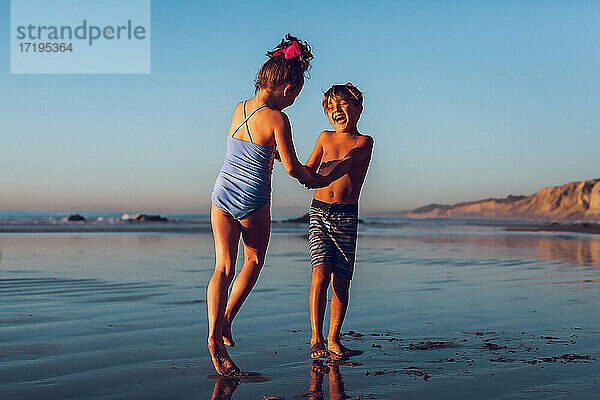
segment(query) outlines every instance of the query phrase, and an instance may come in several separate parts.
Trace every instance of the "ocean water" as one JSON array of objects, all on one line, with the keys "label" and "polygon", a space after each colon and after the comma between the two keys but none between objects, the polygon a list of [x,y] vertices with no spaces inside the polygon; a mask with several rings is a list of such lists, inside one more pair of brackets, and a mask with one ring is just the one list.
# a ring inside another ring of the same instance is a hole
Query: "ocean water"
[{"label": "ocean water", "polygon": [[[237,345],[229,352],[241,368],[261,374],[257,379],[237,381],[216,379],[206,348],[206,287],[214,266],[214,251],[207,216],[168,216],[172,222],[139,224],[144,230],[126,228],[137,223],[117,222],[118,215],[100,215],[105,225],[125,227],[102,230],[94,222],[74,223],[86,227],[75,232],[62,214],[0,215],[0,288],[0,399],[230,398],[234,399],[289,398],[363,398],[384,399],[413,398],[495,399],[594,398],[600,388],[600,237],[590,235],[506,232],[501,222],[434,221],[391,219],[368,220],[360,228],[356,268],[344,330],[344,344],[365,352],[344,365],[310,363],[309,348],[308,294],[310,273],[305,224],[275,223],[266,262],[257,285],[232,324]],[[55,231],[35,228],[49,220]]]},{"label": "ocean water", "polygon": [[[0,211],[0,233],[15,233],[96,232],[191,232],[208,232],[210,228],[210,222],[208,214],[187,214],[161,215],[167,221],[138,221],[136,217],[143,214],[134,212],[126,213],[74,213],[39,211]],[[77,215],[83,216],[86,221],[70,221],[68,217]]]}]

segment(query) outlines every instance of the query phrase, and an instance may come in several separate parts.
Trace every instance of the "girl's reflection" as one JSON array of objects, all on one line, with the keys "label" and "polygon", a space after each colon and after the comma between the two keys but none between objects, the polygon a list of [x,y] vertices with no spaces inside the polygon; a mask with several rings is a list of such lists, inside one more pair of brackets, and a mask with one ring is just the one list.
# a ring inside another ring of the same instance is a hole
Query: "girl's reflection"
[{"label": "girl's reflection", "polygon": [[236,379],[224,377],[220,377],[215,384],[211,400],[231,400],[233,394],[236,389],[240,383],[240,379]]}]

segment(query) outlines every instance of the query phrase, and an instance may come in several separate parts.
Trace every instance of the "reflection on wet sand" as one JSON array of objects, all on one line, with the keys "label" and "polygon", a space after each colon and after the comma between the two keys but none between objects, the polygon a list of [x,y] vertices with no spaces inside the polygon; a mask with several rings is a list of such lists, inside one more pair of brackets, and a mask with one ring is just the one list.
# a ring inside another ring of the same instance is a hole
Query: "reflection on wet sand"
[{"label": "reflection on wet sand", "polygon": [[234,392],[239,385],[241,380],[233,378],[221,377],[215,383],[213,392],[211,400],[230,400]]},{"label": "reflection on wet sand", "polygon": [[339,366],[334,362],[328,362],[328,365],[324,364],[322,360],[314,360],[311,362],[310,373],[310,381],[309,392],[302,397],[306,397],[310,400],[322,400],[324,396],[322,385],[324,375],[328,373],[329,395],[329,400],[342,400],[350,397],[345,392],[343,379],[339,370]]},{"label": "reflection on wet sand", "polygon": [[422,235],[403,236],[403,238],[418,240],[427,243],[465,244],[468,245],[497,247],[520,248],[536,248],[538,257],[545,260],[574,262],[581,265],[586,265],[600,267],[600,238],[576,237],[554,236],[544,236],[498,235],[489,236],[483,235],[446,235],[442,236]]},{"label": "reflection on wet sand", "polygon": [[574,261],[581,265],[589,265],[600,266],[600,240],[596,239],[582,239],[556,238],[552,240],[539,240],[536,247],[539,257],[544,259]]},{"label": "reflection on wet sand", "polygon": [[[339,364],[333,360],[328,360],[326,365],[322,360],[312,360],[310,366],[310,380],[308,392],[302,394],[297,396],[311,400],[324,400],[323,383],[324,375],[328,374],[329,396],[329,400],[342,400],[350,397],[345,393],[344,383],[339,368]],[[234,392],[240,384],[240,379],[221,376],[217,378],[214,387],[211,400],[231,400]],[[272,396],[264,396],[263,399],[279,399],[284,397]]]}]

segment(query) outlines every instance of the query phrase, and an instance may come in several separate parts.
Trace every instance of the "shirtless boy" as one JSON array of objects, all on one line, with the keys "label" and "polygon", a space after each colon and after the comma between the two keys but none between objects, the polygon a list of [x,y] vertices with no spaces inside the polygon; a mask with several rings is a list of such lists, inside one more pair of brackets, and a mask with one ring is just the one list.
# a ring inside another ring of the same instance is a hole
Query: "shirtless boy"
[{"label": "shirtless boy", "polygon": [[[360,352],[346,348],[340,341],[340,334],[348,303],[350,282],[353,274],[358,222],[358,202],[361,188],[365,178],[370,161],[373,145],[373,137],[358,132],[357,124],[362,111],[363,95],[357,88],[349,83],[345,85],[334,85],[324,95],[322,104],[324,111],[335,131],[323,131],[320,135],[313,151],[306,165],[313,173],[318,171],[321,176],[314,180],[309,187],[323,186],[320,180],[324,179],[328,186],[316,189],[310,210],[309,244],[311,257],[312,277],[309,297],[310,317],[312,334],[311,341],[311,358],[333,357],[338,359],[360,354]],[[330,306],[329,332],[326,343],[322,332],[328,289],[330,281],[333,293]]]}]

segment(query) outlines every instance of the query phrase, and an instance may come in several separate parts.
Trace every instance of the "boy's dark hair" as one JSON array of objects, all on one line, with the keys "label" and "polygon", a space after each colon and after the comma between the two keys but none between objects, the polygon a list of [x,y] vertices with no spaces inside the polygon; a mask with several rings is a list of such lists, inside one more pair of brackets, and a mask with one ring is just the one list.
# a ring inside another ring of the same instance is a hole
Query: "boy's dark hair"
[{"label": "boy's dark hair", "polygon": [[[310,62],[313,58],[309,44],[289,34],[287,34],[280,44],[266,54],[269,58],[262,66],[257,75],[255,82],[255,91],[262,89],[271,89],[283,84],[291,84],[295,86],[301,86],[304,81],[306,71],[310,69]],[[294,44],[296,41],[300,54],[292,58],[286,58],[285,53],[285,49]]]},{"label": "boy's dark hair", "polygon": [[363,93],[351,83],[349,82],[344,85],[334,85],[324,93],[322,102],[322,106],[325,112],[326,112],[329,99],[343,99],[348,100],[352,102],[357,106],[362,107],[363,99]]}]

